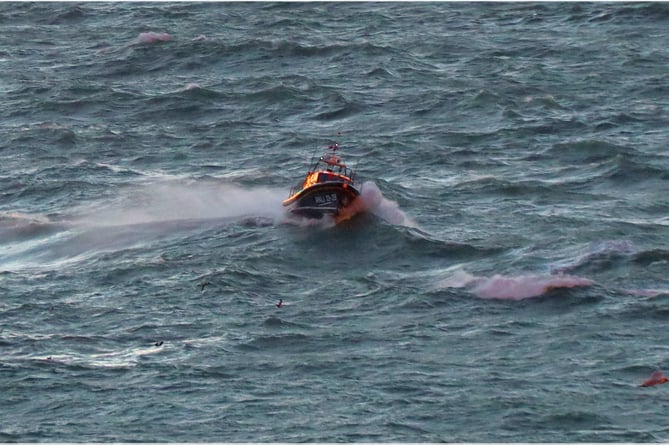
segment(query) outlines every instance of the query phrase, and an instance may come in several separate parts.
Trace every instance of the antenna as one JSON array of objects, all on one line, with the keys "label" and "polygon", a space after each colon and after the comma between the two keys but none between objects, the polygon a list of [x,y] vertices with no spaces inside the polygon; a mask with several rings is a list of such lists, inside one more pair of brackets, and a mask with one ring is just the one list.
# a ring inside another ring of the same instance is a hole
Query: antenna
[{"label": "antenna", "polygon": [[[359,165],[362,158],[362,156],[361,156],[356,159],[356,163],[354,168],[353,169],[355,173],[356,178],[356,182],[358,182],[358,179]],[[362,182],[359,187],[360,190],[362,190],[362,184],[363,186]]]},{"label": "antenna", "polygon": [[[334,150],[332,151],[336,151],[339,147],[339,145],[337,141],[335,140],[333,140],[331,145],[327,148]],[[341,133],[339,130],[337,133],[337,137],[340,138],[341,138]]]},{"label": "antenna", "polygon": [[314,160],[316,156],[317,150],[318,152],[318,148],[317,145],[314,149],[310,162],[310,165],[314,165]]}]

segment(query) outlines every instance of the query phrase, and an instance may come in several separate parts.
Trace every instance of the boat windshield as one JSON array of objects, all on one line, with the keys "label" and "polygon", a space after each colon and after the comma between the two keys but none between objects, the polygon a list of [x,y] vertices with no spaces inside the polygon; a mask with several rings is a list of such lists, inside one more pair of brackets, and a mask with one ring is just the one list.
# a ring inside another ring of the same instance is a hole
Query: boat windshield
[{"label": "boat windshield", "polygon": [[341,175],[328,172],[323,172],[325,173],[320,173],[319,176],[318,182],[338,181],[340,182],[345,179],[341,177]]}]

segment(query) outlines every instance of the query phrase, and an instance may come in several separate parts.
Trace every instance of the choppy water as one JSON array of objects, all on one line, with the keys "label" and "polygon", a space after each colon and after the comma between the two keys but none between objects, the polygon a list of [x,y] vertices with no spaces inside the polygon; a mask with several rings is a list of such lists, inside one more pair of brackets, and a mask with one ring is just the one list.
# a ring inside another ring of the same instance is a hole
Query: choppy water
[{"label": "choppy water", "polygon": [[[658,3],[278,3],[0,3],[0,158],[0,441],[624,441],[669,441],[669,386],[638,387],[654,370],[668,368],[669,140],[669,5]],[[362,179],[369,212],[339,226],[287,220],[280,203],[304,173],[313,151],[336,139]]]}]

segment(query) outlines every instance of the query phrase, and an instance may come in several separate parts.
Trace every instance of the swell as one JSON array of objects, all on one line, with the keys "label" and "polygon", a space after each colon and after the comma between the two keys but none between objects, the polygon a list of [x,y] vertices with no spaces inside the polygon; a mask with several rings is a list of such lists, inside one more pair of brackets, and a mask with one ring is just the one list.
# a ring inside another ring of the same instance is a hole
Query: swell
[{"label": "swell", "polygon": [[264,63],[280,57],[292,59],[311,58],[331,59],[356,54],[374,57],[393,53],[392,48],[367,42],[351,43],[313,44],[278,38],[274,39],[250,38],[243,37],[226,41],[218,38],[193,36],[173,37],[166,41],[159,41],[150,45],[139,45],[135,44],[118,47],[108,47],[98,52],[102,60],[96,64],[91,64],[90,68],[99,75],[110,78],[119,78],[133,76],[143,72],[155,72],[168,69],[191,70],[209,69],[230,63],[237,65],[240,61]]},{"label": "swell", "polygon": [[[504,275],[497,273],[487,276],[479,276],[468,273],[465,269],[477,265],[473,262],[468,265],[457,264],[448,270],[448,276],[436,284],[436,289],[466,289],[481,298],[488,299],[524,299],[544,295],[557,289],[565,289],[606,285],[612,291],[624,294],[652,298],[669,293],[667,289],[647,288],[640,273],[638,278],[624,282],[618,279],[610,281],[606,278],[613,272],[622,269],[632,271],[639,268],[662,267],[669,259],[667,250],[660,248],[643,249],[625,239],[601,241],[577,248],[567,248],[564,253],[570,255],[568,259],[548,264],[549,273],[520,273],[513,275]],[[663,314],[664,310],[654,312]]]},{"label": "swell", "polygon": [[633,257],[633,261],[637,264],[644,266],[649,266],[655,264],[669,263],[669,249],[664,248],[652,248],[654,249],[644,250],[637,253]]},{"label": "swell", "polygon": [[427,259],[430,258],[441,260],[448,259],[449,262],[467,262],[490,257],[501,253],[503,249],[498,247],[444,240],[419,229],[413,229],[409,228],[400,231],[406,245],[407,253],[418,255]]},{"label": "swell", "polygon": [[529,159],[535,161],[547,161],[558,162],[568,165],[584,166],[596,164],[601,165],[605,170],[599,174],[599,179],[608,179],[617,183],[631,183],[641,181],[659,180],[663,181],[669,179],[669,171],[663,166],[666,162],[666,157],[642,152],[630,146],[625,146],[597,140],[583,140],[579,141],[556,144],[541,154],[533,156]]},{"label": "swell", "polygon": [[488,277],[471,275],[463,270],[459,270],[437,284],[437,289],[460,288],[466,288],[478,297],[482,299],[513,300],[521,300],[541,296],[557,290],[594,286],[594,281],[580,276],[564,275],[549,275],[527,274],[508,276],[497,274]]},{"label": "swell", "polygon": [[[447,184],[453,193],[472,195],[476,199],[488,195],[547,201],[584,201],[598,200],[602,194],[613,194],[625,196],[632,189],[643,191],[654,191],[669,179],[669,172],[662,157],[642,153],[629,147],[597,142],[560,143],[541,153],[532,155],[523,160],[515,160],[514,164],[527,166],[524,170],[512,169],[503,163],[484,165],[476,153],[455,152],[450,157],[454,167],[465,172],[438,179],[439,183]],[[431,182],[437,180],[437,176],[425,179]],[[439,165],[439,158],[434,158],[435,165]],[[475,168],[479,168],[477,174],[470,171]]]},{"label": "swell", "polygon": [[599,140],[578,140],[573,142],[567,142],[555,144],[544,152],[536,156],[537,160],[557,159],[563,162],[570,163],[588,163],[599,162],[614,159],[618,156],[622,156],[633,157],[640,154],[634,148]]}]

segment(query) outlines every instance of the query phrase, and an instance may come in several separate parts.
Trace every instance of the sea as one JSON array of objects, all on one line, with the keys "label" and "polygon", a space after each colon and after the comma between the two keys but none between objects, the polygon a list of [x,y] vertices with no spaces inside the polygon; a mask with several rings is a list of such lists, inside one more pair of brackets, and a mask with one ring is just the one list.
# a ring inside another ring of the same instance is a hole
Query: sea
[{"label": "sea", "polygon": [[[669,442],[669,385],[641,386],[653,372],[669,371],[669,4],[660,2],[149,2],[1,2],[0,15],[0,442]],[[356,175],[362,211],[346,222],[302,219],[286,212],[282,204],[316,158],[332,144]]]}]

